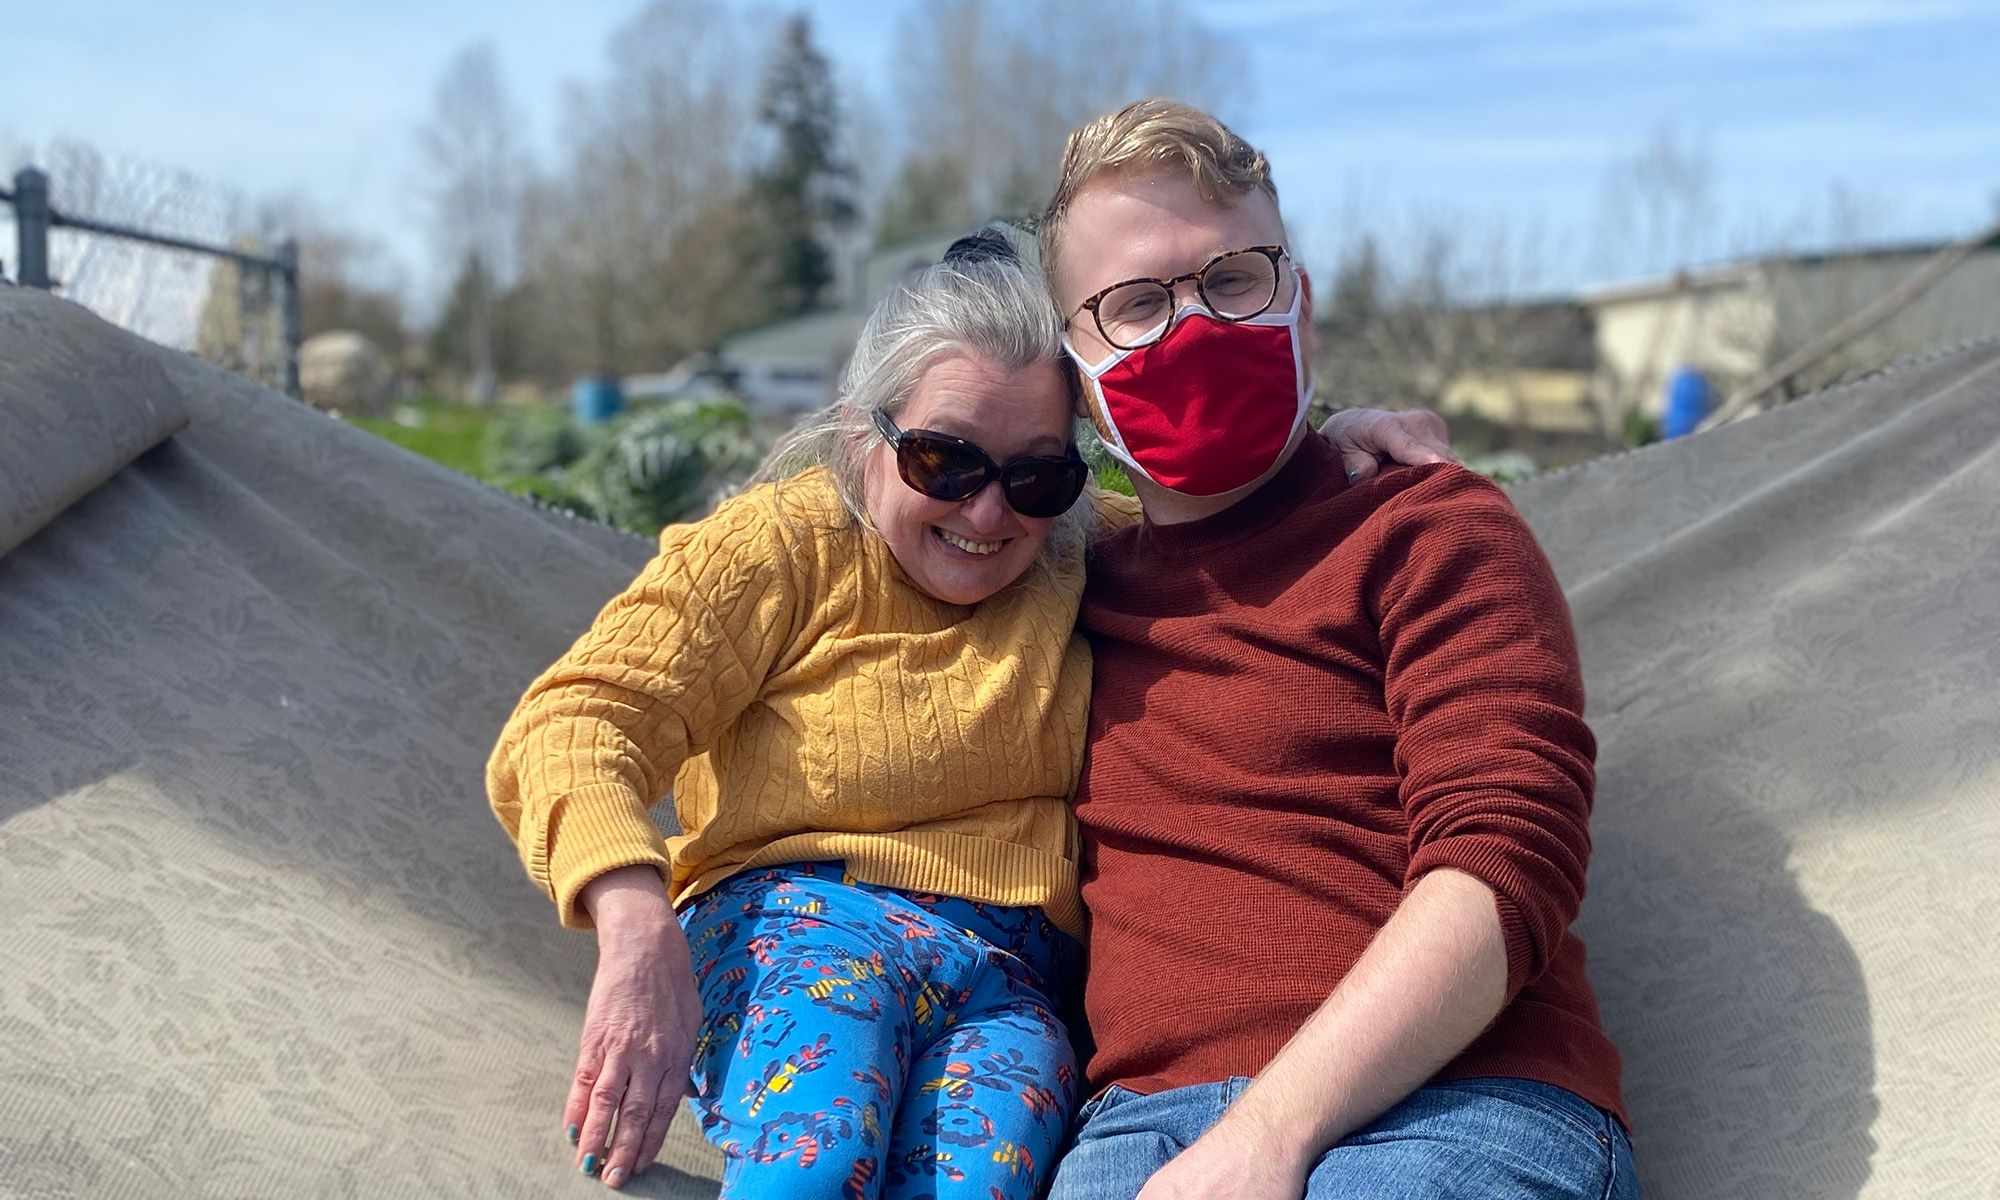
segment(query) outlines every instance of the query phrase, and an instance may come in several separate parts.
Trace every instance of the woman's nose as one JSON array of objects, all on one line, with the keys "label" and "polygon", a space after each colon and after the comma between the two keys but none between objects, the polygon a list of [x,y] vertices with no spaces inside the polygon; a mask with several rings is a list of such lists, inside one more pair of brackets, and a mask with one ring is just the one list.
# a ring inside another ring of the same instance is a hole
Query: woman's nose
[{"label": "woman's nose", "polygon": [[962,503],[962,512],[976,531],[983,533],[997,532],[1014,521],[1016,515],[1006,500],[999,480],[995,479]]}]

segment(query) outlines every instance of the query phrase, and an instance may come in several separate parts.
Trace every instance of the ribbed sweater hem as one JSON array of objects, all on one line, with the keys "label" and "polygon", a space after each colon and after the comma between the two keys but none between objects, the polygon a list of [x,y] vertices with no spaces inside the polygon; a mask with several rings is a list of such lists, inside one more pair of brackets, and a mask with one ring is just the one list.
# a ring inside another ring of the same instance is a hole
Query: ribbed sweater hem
[{"label": "ribbed sweater hem", "polygon": [[764,845],[740,861],[711,862],[675,895],[676,906],[684,906],[731,876],[746,870],[787,862],[842,861],[849,873],[863,882],[917,892],[947,895],[998,905],[1041,908],[1053,924],[1080,940],[1085,934],[1084,912],[1076,889],[1077,865],[1071,860],[1024,845],[957,833],[917,829],[883,833],[809,832],[791,835]]},{"label": "ribbed sweater hem", "polygon": [[[1630,1119],[1623,1101],[1617,1055],[1599,1028],[1549,1004],[1523,1002],[1504,1011],[1496,1023],[1532,1028],[1536,1040],[1531,1046],[1496,1044],[1501,1038],[1481,1037],[1426,1082],[1439,1083],[1486,1077],[1523,1079],[1559,1087],[1614,1115],[1630,1130]],[[1114,1085],[1146,1096],[1177,1088],[1260,1075],[1291,1038],[1284,1028],[1270,1028],[1231,1039],[1215,1039],[1193,1054],[1137,1071],[1092,1063],[1089,1075],[1090,1095],[1097,1095]]]}]

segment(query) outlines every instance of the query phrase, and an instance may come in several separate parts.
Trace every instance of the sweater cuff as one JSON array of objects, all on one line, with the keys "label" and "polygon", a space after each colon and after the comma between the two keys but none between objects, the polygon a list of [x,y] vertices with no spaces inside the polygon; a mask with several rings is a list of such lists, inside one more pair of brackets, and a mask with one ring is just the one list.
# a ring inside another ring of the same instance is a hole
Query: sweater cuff
[{"label": "sweater cuff", "polygon": [[530,848],[530,872],[555,902],[563,926],[583,930],[595,928],[588,914],[577,904],[578,893],[592,879],[611,870],[638,864],[655,865],[671,895],[672,869],[663,834],[650,816],[649,809],[630,790],[618,785],[590,785],[565,794],[550,805],[539,844]]},{"label": "sweater cuff", "polygon": [[1524,883],[1503,852],[1477,838],[1457,837],[1427,844],[1413,857],[1406,877],[1405,894],[1428,872],[1441,868],[1455,869],[1480,881],[1493,892],[1507,959],[1506,1003],[1511,1004],[1520,991],[1541,974],[1529,921],[1514,898]]}]

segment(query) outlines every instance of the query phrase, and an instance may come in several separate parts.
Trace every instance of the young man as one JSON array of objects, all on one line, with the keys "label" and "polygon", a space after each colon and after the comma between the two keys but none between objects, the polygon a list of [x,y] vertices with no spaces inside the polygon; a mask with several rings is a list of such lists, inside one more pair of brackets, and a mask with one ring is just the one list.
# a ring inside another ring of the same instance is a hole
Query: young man
[{"label": "young man", "polygon": [[1304,420],[1310,385],[1311,294],[1290,253],[1265,158],[1207,115],[1167,101],[1143,101],[1075,133],[1042,231],[1043,257],[1094,422],[1132,476],[1147,518],[1097,549],[1081,618],[1096,653],[1089,759],[1076,802],[1085,844],[1084,898],[1092,916],[1087,1010],[1098,1047],[1087,1071],[1094,1095],[1055,1180],[1053,1198],[1636,1196],[1615,1050],[1603,1033],[1571,925],[1583,894],[1594,752],[1566,606],[1548,565],[1504,494],[1454,465],[1393,469],[1356,484]]}]

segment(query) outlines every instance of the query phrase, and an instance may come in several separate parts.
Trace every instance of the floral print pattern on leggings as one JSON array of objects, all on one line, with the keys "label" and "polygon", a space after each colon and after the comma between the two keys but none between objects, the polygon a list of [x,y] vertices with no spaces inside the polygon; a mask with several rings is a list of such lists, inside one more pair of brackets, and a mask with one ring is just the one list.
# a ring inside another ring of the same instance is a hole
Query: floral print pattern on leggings
[{"label": "floral print pattern on leggings", "polygon": [[703,896],[683,915],[705,1011],[693,1067],[704,1132],[726,1155],[722,1196],[910,1200],[927,1197],[1025,1200],[1040,1195],[1066,1133],[1078,1079],[1076,1061],[1053,998],[1078,967],[1078,945],[1035,908],[999,906],[860,883],[835,863],[800,863],[739,873]]}]

